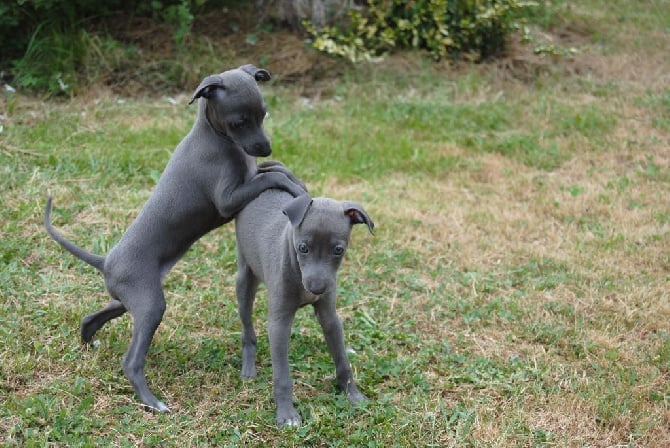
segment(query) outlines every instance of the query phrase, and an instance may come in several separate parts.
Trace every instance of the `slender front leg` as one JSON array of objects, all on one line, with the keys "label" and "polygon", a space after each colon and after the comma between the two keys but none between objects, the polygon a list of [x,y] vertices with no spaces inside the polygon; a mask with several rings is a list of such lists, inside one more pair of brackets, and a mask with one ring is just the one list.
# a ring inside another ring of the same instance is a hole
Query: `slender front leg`
[{"label": "slender front leg", "polygon": [[295,183],[307,192],[307,188],[305,184],[300,180],[284,165],[278,161],[266,161],[258,165],[257,169],[258,173],[279,172],[285,174],[291,181]]},{"label": "slender front leg", "polygon": [[248,181],[240,185],[234,191],[223,192],[223,197],[216,198],[217,208],[220,214],[224,218],[232,218],[248,204],[252,200],[265,190],[272,188],[276,188],[284,190],[288,192],[295,197],[299,196],[304,193],[304,189],[289,179],[283,172],[271,171],[269,172],[260,172]]},{"label": "slender front leg", "polygon": [[273,374],[273,391],[275,403],[277,408],[276,419],[278,425],[282,427],[287,426],[299,426],[301,422],[301,417],[293,405],[292,398],[293,383],[290,374],[288,360],[288,348],[292,324],[296,308],[284,309],[280,306],[271,306],[277,303],[277,298],[271,297],[268,321],[268,332],[271,354]]},{"label": "slender front leg", "polygon": [[327,297],[323,297],[313,305],[319,323],[322,328],[329,351],[333,359],[336,369],[336,375],[338,387],[345,392],[352,403],[357,403],[368,399],[358,389],[355,383],[349,361],[346,353],[343,330],[340,318],[337,314],[335,306],[335,297],[333,293]]}]

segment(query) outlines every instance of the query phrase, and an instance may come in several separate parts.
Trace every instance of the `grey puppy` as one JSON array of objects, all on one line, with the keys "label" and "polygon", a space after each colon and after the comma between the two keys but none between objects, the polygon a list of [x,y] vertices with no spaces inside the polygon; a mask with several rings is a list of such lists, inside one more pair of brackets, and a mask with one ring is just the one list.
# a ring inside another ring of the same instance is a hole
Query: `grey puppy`
[{"label": "grey puppy", "polygon": [[134,325],[131,343],[122,363],[123,370],[140,399],[148,409],[169,413],[169,408],[150,391],[144,371],[145,359],[154,334],[162,319],[166,306],[162,285],[163,278],[195,241],[210,231],[230,221],[250,201],[268,188],[280,188],[295,196],[304,194],[304,186],[279,162],[268,162],[257,166],[256,158],[271,155],[271,144],[262,127],[266,109],[257,81],[268,81],[271,74],[250,64],[238,68],[206,77],[197,88],[191,101],[199,100],[197,117],[191,130],[176,148],[150,197],[134,221],[106,257],[90,253],[64,238],[52,227],[50,219],[51,197],[47,200],[45,219],[46,230],[62,247],[102,272],[111,300],[105,308],[83,318],[81,325],[81,339],[90,343],[96,331],[108,321],[129,311],[133,318]]},{"label": "grey puppy", "polygon": [[252,323],[252,309],[259,282],[265,282],[268,293],[268,332],[273,373],[273,392],[277,409],[276,422],[281,426],[298,426],[302,419],[292,404],[292,381],[290,377],[288,361],[288,347],[293,319],[297,308],[311,304],[322,328],[329,351],[335,363],[337,384],[354,404],[367,398],[356,387],[345,349],[342,325],[336,310],[336,274],[348,246],[352,225],[365,223],[372,234],[375,225],[362,206],[353,202],[341,202],[326,198],[311,198],[308,193],[294,199],[289,193],[278,190],[267,190],[252,201],[235,218],[238,260],[238,272],[236,290],[240,318],[242,322],[242,378],[255,378],[256,336]]}]

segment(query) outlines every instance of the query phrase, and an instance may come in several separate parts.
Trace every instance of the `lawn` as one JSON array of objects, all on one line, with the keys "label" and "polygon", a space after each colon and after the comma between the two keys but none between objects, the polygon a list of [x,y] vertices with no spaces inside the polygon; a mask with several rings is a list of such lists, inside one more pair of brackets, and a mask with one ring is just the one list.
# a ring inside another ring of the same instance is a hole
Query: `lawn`
[{"label": "lawn", "polygon": [[[241,381],[240,330],[234,297],[235,247],[233,225],[223,226],[196,243],[165,281],[168,309],[151,347],[146,371],[151,387],[174,411],[163,416],[144,412],[119,366],[130,339],[131,319],[124,315],[99,331],[96,349],[80,345],[79,319],[107,302],[100,273],[60,249],[43,231],[43,210],[47,190],[55,196],[53,223],[80,245],[103,254],[116,242],[148,197],[169,156],[193,123],[195,108],[186,106],[191,92],[160,96],[121,96],[101,88],[69,100],[47,100],[6,91],[0,92],[0,191],[2,199],[0,254],[0,442],[5,446],[460,446],[485,447],[550,446],[670,446],[670,2],[655,0],[633,2],[592,0],[560,3],[535,36],[576,53],[539,55],[518,43],[507,57],[482,64],[433,62],[416,55],[397,55],[377,64],[341,68],[341,75],[309,85],[281,81],[262,87],[270,113],[265,126],[273,142],[273,154],[304,180],[313,194],[361,202],[376,222],[375,236],[358,226],[339,276],[339,307],[356,379],[371,401],[355,408],[335,389],[334,370],[314,314],[306,307],[297,314],[289,349],[296,403],[305,423],[300,428],[284,430],[275,427],[265,316],[265,290],[261,290],[255,314],[259,338],[258,379]],[[248,61],[222,61],[223,69]]]}]

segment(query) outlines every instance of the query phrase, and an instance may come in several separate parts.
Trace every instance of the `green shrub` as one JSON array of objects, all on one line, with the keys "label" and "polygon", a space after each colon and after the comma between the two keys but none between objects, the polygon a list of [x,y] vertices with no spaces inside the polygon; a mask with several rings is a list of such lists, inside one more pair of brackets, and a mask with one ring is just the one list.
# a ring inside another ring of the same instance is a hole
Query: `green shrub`
[{"label": "green shrub", "polygon": [[[97,38],[89,33],[92,23],[102,24],[103,30],[106,18],[120,15],[124,17],[150,17],[171,26],[176,44],[181,45],[190,31],[195,12],[203,8],[207,0],[109,0],[103,3],[96,0],[7,0],[0,3],[0,39],[3,49],[0,59],[0,68],[17,87],[54,93],[70,93],[75,86],[78,75],[87,61],[91,59],[88,54],[91,49],[91,42]],[[208,0],[218,4],[222,0]]]},{"label": "green shrub", "polygon": [[424,49],[436,59],[467,54],[479,59],[490,57],[500,51],[504,46],[507,34],[517,26],[517,19],[529,8],[536,6],[536,2],[516,0],[416,0],[412,1],[390,0],[369,0],[367,7],[363,11],[354,10],[350,11],[348,24],[340,27],[327,27],[319,31],[307,22],[305,27],[314,37],[313,46],[321,51],[344,57],[354,62],[383,55],[396,49]]}]

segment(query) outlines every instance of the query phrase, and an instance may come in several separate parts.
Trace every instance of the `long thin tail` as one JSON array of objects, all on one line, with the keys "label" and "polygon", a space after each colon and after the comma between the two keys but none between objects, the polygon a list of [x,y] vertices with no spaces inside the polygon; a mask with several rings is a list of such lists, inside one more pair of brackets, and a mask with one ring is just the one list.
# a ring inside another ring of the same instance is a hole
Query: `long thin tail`
[{"label": "long thin tail", "polygon": [[65,249],[80,259],[102,272],[104,267],[105,257],[91,253],[69,241],[59,234],[52,225],[50,217],[52,201],[52,197],[48,195],[45,211],[45,219],[44,223],[47,231],[50,236]]}]

